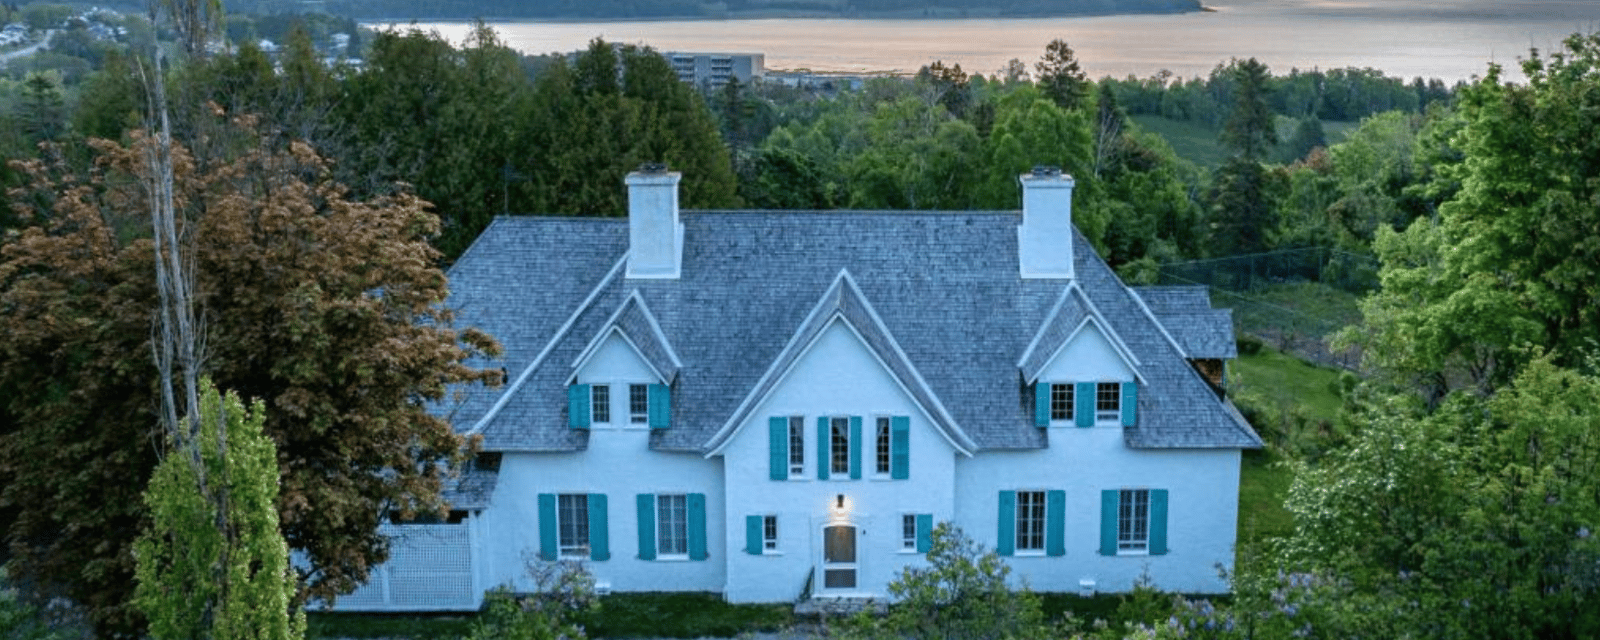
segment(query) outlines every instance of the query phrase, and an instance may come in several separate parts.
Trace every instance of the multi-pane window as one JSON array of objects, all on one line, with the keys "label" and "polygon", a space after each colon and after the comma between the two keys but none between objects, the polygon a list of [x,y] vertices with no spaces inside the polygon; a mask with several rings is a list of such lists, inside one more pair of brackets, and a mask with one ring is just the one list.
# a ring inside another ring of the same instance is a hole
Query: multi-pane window
[{"label": "multi-pane window", "polygon": [[557,516],[559,552],[562,557],[588,557],[590,552],[590,543],[588,509],[588,496],[584,494],[560,494],[558,498],[558,512]]},{"label": "multi-pane window", "polygon": [[648,384],[629,384],[629,411],[631,424],[647,424],[649,419]]},{"label": "multi-pane window", "polygon": [[889,417],[880,417],[876,419],[875,438],[875,473],[882,475],[888,475],[891,471],[891,421]]},{"label": "multi-pane window", "polygon": [[805,469],[805,451],[804,416],[790,416],[788,420],[788,456],[789,472],[792,477],[803,476]]},{"label": "multi-pane window", "polygon": [[762,534],[763,550],[772,551],[778,549],[778,523],[776,515],[764,515],[762,521]]},{"label": "multi-pane window", "polygon": [[610,423],[610,390],[608,385],[594,384],[591,389],[592,422],[596,424],[605,424]]},{"label": "multi-pane window", "polygon": [[1118,551],[1144,551],[1148,549],[1149,542],[1150,506],[1150,493],[1148,489],[1122,489],[1119,496],[1117,529],[1118,541]]},{"label": "multi-pane window", "polygon": [[829,420],[830,451],[830,458],[829,465],[831,474],[850,474],[850,438],[849,419],[845,417],[836,417]]},{"label": "multi-pane window", "polygon": [[917,547],[917,535],[916,514],[903,514],[902,519],[902,550],[914,551]]},{"label": "multi-pane window", "polygon": [[1016,551],[1045,551],[1046,500],[1046,491],[1016,491]]},{"label": "multi-pane window", "polygon": [[687,541],[687,509],[686,496],[682,494],[661,494],[656,497],[657,515],[657,551],[662,556],[686,556],[688,552]]},{"label": "multi-pane window", "polygon": [[1073,384],[1051,384],[1050,389],[1050,421],[1065,421],[1073,419],[1074,404],[1073,399]]},{"label": "multi-pane window", "polygon": [[1120,419],[1121,399],[1121,384],[1116,382],[1099,382],[1096,387],[1096,417],[1098,421],[1116,420]]}]

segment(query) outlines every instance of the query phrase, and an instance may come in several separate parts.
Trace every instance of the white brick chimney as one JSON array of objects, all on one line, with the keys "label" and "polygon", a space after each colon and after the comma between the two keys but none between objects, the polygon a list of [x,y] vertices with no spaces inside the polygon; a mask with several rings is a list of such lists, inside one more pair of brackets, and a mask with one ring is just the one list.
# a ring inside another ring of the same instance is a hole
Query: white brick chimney
[{"label": "white brick chimney", "polygon": [[1033,171],[1020,176],[1023,194],[1023,221],[1018,230],[1020,273],[1024,279],[1069,279],[1074,277],[1073,257],[1073,230],[1071,208],[1074,180],[1054,167],[1036,167]]},{"label": "white brick chimney", "polygon": [[677,279],[680,274],[682,252],[683,226],[679,220],[678,187],[682,173],[668,171],[665,164],[645,164],[637,171],[629,173],[625,180],[628,188],[629,252],[626,276],[630,278],[653,279]]}]

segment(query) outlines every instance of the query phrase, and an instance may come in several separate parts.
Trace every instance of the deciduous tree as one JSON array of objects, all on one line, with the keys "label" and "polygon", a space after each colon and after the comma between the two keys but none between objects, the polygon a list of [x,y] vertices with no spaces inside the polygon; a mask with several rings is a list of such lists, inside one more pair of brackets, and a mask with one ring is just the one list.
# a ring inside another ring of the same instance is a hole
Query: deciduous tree
[{"label": "deciduous tree", "polygon": [[[471,354],[496,348],[486,335],[451,330],[437,252],[427,244],[439,225],[420,199],[404,193],[363,202],[350,200],[323,160],[304,144],[280,145],[269,136],[252,136],[246,119],[236,139],[247,141],[228,161],[198,166],[180,144],[173,148],[178,223],[193,228],[196,303],[205,327],[205,365],[217,384],[267,403],[266,431],[276,443],[282,470],[278,509],[287,542],[307,555],[309,594],[326,597],[350,590],[386,555],[386,540],[375,531],[381,513],[439,510],[441,481],[466,444],[423,403],[445,400],[447,384],[498,380],[499,375],[464,365]],[[62,166],[28,165],[32,184],[11,194],[21,218],[37,221],[0,247],[0,320],[9,338],[0,343],[0,412],[0,506],[22,510],[8,533],[19,572],[90,607],[105,631],[137,629],[139,621],[129,608],[134,565],[129,534],[147,523],[138,494],[155,465],[151,442],[160,442],[150,340],[155,298],[147,197],[138,180],[150,171],[145,152],[150,136],[135,133],[129,145],[97,141],[97,169],[79,176]]]}]

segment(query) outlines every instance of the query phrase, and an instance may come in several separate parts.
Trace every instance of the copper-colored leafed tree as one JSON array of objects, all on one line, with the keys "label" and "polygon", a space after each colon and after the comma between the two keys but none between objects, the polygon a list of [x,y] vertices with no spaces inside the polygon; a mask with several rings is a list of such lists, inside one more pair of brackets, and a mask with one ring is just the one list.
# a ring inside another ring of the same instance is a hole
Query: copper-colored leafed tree
[{"label": "copper-colored leafed tree", "polygon": [[[172,150],[176,219],[191,239],[195,305],[204,336],[202,365],[218,386],[267,403],[266,433],[276,441],[282,483],[278,503],[285,538],[311,561],[307,595],[329,597],[357,585],[387,552],[376,528],[381,512],[439,511],[441,481],[468,445],[424,404],[445,400],[451,384],[497,381],[500,373],[471,368],[467,359],[498,348],[481,332],[452,330],[437,253],[427,242],[439,225],[422,200],[403,193],[366,202],[350,201],[315,151],[302,144],[279,145],[255,134],[248,120],[216,125],[207,160],[198,163],[181,145]],[[19,219],[36,222],[0,242],[0,407],[0,506],[21,512],[6,536],[16,555],[16,574],[45,590],[53,588],[90,607],[102,631],[138,629],[140,622],[128,605],[133,583],[132,542],[143,522],[140,494],[148,482],[162,436],[151,344],[157,295],[150,224],[148,135],[134,133],[128,146],[97,140],[97,163],[87,176],[38,162],[24,167],[31,183],[10,196]]]}]

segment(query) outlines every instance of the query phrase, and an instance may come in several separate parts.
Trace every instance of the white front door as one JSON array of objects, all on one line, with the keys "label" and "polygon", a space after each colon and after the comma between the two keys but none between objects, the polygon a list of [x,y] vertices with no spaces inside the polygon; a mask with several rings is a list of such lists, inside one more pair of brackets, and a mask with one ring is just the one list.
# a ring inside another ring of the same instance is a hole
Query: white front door
[{"label": "white front door", "polygon": [[858,566],[857,559],[857,527],[847,524],[825,525],[823,532],[822,586],[824,590],[856,590]]}]

